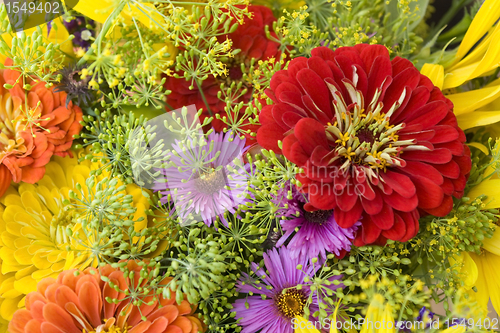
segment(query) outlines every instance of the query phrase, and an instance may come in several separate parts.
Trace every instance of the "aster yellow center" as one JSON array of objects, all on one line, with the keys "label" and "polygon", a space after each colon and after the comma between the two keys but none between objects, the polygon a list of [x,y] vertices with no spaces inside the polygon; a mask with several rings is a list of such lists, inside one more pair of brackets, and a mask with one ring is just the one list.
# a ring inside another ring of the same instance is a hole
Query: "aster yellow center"
[{"label": "aster yellow center", "polygon": [[307,302],[307,298],[303,291],[295,289],[290,289],[283,293],[279,294],[275,299],[275,303],[277,307],[280,314],[285,317],[291,319],[297,316],[303,316],[304,312],[304,308]]},{"label": "aster yellow center", "polygon": [[385,171],[387,167],[396,166],[404,166],[404,161],[400,157],[404,150],[428,150],[426,146],[415,145],[414,140],[400,140],[397,132],[404,128],[405,124],[393,125],[389,124],[391,117],[404,101],[406,96],[406,90],[386,113],[382,112],[384,105],[380,100],[382,89],[378,87],[371,102],[365,101],[362,93],[355,88],[359,77],[354,69],[354,83],[344,82],[353,104],[347,105],[341,93],[334,85],[327,83],[333,97],[336,120],[334,124],[330,123],[325,127],[326,135],[334,153],[329,161],[329,165],[339,159],[343,162],[340,169],[347,170],[352,164],[364,166],[370,169],[381,170]]}]

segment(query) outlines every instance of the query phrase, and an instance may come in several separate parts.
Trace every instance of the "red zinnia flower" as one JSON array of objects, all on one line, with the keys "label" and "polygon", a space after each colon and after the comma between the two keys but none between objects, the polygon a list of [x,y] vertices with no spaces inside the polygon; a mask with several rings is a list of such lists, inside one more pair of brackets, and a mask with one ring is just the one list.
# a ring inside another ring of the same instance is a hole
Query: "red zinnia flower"
[{"label": "red zinnia flower", "polygon": [[[452,197],[461,197],[471,168],[470,152],[465,143],[465,135],[458,126],[451,101],[407,60],[396,56],[391,62],[387,48],[379,45],[358,45],[354,47],[343,47],[333,51],[325,47],[314,48],[311,58],[295,58],[286,70],[277,72],[272,79],[267,94],[275,103],[262,109],[259,118],[262,126],[257,133],[257,142],[265,148],[281,153],[304,170],[298,177],[302,185],[301,190],[309,195],[308,210],[334,210],[336,222],[343,228],[351,227],[359,219],[363,225],[354,244],[384,243],[388,239],[406,241],[417,234],[420,213],[444,216],[450,212],[453,204]],[[278,146],[278,139],[283,141],[282,150]]]},{"label": "red zinnia flower", "polygon": [[[220,43],[228,38],[233,41],[232,48],[242,50],[226,63],[228,70],[228,75],[225,77],[216,77],[210,76],[202,82],[201,89],[212,113],[219,114],[222,118],[225,114],[224,108],[227,104],[217,97],[221,83],[226,83],[227,87],[233,82],[239,82],[243,75],[241,68],[241,64],[248,66],[252,58],[258,60],[266,60],[273,57],[277,59],[280,57],[279,44],[268,39],[265,32],[265,25],[272,27],[273,23],[276,19],[270,9],[264,6],[248,5],[248,11],[252,14],[252,18],[244,17],[244,24],[239,25],[234,33],[223,35],[218,37]],[[190,105],[195,104],[197,109],[203,109],[201,122],[210,115],[204,102],[203,97],[199,88],[195,86],[193,90],[189,89],[191,82],[181,78],[168,77],[164,87],[172,92],[167,98],[167,103],[175,109]],[[238,100],[232,102],[243,102],[247,103],[252,97],[252,89],[248,83],[248,91]],[[214,117],[212,124],[216,131],[221,131],[226,126],[222,121],[218,120]],[[272,31],[271,35],[277,36]]]}]

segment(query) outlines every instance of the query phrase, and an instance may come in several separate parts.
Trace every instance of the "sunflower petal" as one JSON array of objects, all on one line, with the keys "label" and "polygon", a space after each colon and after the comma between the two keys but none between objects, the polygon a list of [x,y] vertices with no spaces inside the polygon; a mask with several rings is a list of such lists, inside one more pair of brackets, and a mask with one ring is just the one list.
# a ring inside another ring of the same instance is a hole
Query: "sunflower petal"
[{"label": "sunflower petal", "polygon": [[496,85],[496,86],[479,89],[456,94],[447,95],[446,97],[452,101],[454,105],[454,112],[456,116],[458,116],[478,109],[488,104],[500,96],[500,85]]},{"label": "sunflower petal", "polygon": [[460,59],[466,55],[469,51],[484,35],[498,19],[500,16],[500,2],[497,0],[486,0],[482,5],[480,9],[474,18],[458,50],[456,55],[456,59]]},{"label": "sunflower petal", "polygon": [[475,111],[477,112],[472,112],[464,114],[457,116],[457,120],[460,128],[464,130],[480,126],[490,125],[500,121],[500,111]]},{"label": "sunflower petal", "polygon": [[444,80],[444,67],[441,65],[435,64],[431,64],[425,63],[421,70],[421,74],[425,75],[426,76],[431,80],[434,85],[441,89],[443,88]]}]

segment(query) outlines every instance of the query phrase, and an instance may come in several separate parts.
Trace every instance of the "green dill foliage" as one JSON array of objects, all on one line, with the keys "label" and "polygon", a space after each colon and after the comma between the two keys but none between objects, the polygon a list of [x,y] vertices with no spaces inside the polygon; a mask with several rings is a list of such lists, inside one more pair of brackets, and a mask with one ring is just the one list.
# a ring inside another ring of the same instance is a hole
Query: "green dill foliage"
[{"label": "green dill foliage", "polygon": [[266,240],[266,235],[267,229],[263,228],[260,228],[247,219],[243,219],[238,215],[242,214],[240,210],[234,214],[224,214],[228,222],[228,226],[223,225],[217,220],[214,225],[215,230],[219,233],[220,243],[223,248],[223,250],[229,254],[228,260],[248,267],[251,262],[255,261],[257,257],[262,257],[263,252],[261,244]]},{"label": "green dill foliage", "polygon": [[[126,185],[116,178],[91,176],[86,181],[85,188],[80,184],[76,184],[77,191],[69,191],[69,199],[64,200],[65,210],[71,213],[75,222],[81,226],[77,228],[67,228],[68,236],[72,237],[78,245],[75,250],[92,258],[96,264],[102,265],[128,259],[141,260],[155,253],[163,239],[168,238],[171,234],[171,220],[164,215],[157,219],[151,219],[152,224],[145,223],[144,227],[136,231],[136,225],[146,222],[144,216],[137,216],[137,209],[133,204],[133,196],[126,193]],[[143,192],[142,196],[149,197],[149,193]]]},{"label": "green dill foliage", "polygon": [[93,173],[100,174],[104,170],[108,171],[113,176],[118,178],[126,183],[133,183],[133,177],[132,162],[130,159],[128,143],[128,139],[137,127],[143,124],[145,120],[144,116],[135,117],[134,113],[120,115],[113,115],[110,110],[100,112],[97,108],[94,112],[95,116],[84,115],[85,131],[75,137],[82,140],[82,145],[77,145],[76,149],[90,145],[89,151],[86,156],[80,158],[95,161],[101,160],[103,166],[98,170],[94,170]]},{"label": "green dill foliage", "polygon": [[453,210],[445,218],[430,217],[421,219],[421,231],[416,238],[410,240],[411,247],[416,251],[416,260],[423,265],[415,272],[415,276],[421,276],[426,279],[427,285],[445,290],[445,294],[437,296],[451,296],[456,290],[464,285],[463,275],[460,271],[461,265],[456,262],[463,251],[480,253],[483,239],[493,237],[493,223],[498,221],[498,210],[483,210],[485,198],[484,196],[471,201],[468,197],[464,197],[455,204]]},{"label": "green dill foliage", "polygon": [[249,153],[247,158],[251,167],[250,176],[250,180],[251,184],[250,189],[251,194],[249,202],[244,209],[245,215],[243,219],[246,223],[251,223],[257,227],[264,229],[266,237],[272,231],[280,231],[281,229],[276,213],[281,207],[274,202],[280,190],[287,187],[289,188],[288,195],[291,195],[291,187],[296,184],[295,175],[299,173],[300,169],[283,156],[278,156],[272,151],[262,149],[260,153],[252,157]]},{"label": "green dill foliage", "polygon": [[[57,71],[63,67],[66,56],[61,47],[62,44],[70,42],[73,36],[69,36],[66,40],[49,40],[46,30],[46,25],[36,27],[22,32],[18,34],[12,30],[7,13],[5,5],[1,3],[0,8],[0,31],[0,54],[13,60],[13,64],[9,66],[0,65],[1,68],[7,67],[20,73],[20,79],[14,84],[19,84],[23,89],[30,90],[31,88],[27,81],[40,80],[45,82],[47,87],[52,85],[59,80]],[[51,29],[65,29],[63,25],[54,21]]]},{"label": "green dill foliage", "polygon": [[428,0],[378,0],[374,1],[362,0],[345,1],[341,0],[306,0],[304,6],[297,10],[291,11],[284,10],[284,14],[278,20],[275,30],[282,44],[293,47],[292,54],[308,56],[313,48],[319,45],[324,45],[334,48],[342,46],[353,46],[360,43],[382,44],[387,46],[394,54],[402,56],[409,55],[416,51],[419,45],[423,40],[412,31],[418,26],[425,16],[428,5]]},{"label": "green dill foliage", "polygon": [[[171,67],[175,64],[175,70],[183,72],[184,77],[194,83],[204,79],[207,75],[225,75],[227,70],[221,61],[222,57],[232,57],[231,42],[228,40],[221,43],[217,41],[217,36],[235,30],[238,24],[247,13],[246,7],[236,5],[244,5],[248,2],[241,0],[201,2],[192,2],[188,4],[182,1],[163,0],[155,2],[155,6],[137,1],[123,1],[113,3],[112,11],[105,22],[93,45],[80,61],[88,64],[88,70],[81,73],[84,77],[91,76],[90,85],[96,87],[104,82],[111,88],[116,87],[125,78],[137,78],[144,74],[146,82],[151,83],[157,80],[162,73],[173,75]],[[133,17],[131,22],[125,22],[120,15],[124,9],[140,12],[150,21],[150,27],[145,25]],[[176,53],[174,46],[183,48],[184,52]],[[114,43],[106,42],[110,38],[118,39]],[[118,28],[122,29],[118,35],[113,30]],[[128,36],[135,36],[138,38],[125,38]]]},{"label": "green dill foliage", "polygon": [[225,332],[230,328],[238,330],[234,317],[235,313],[228,313],[236,296],[235,283],[239,276],[240,267],[231,248],[232,240],[220,233],[212,227],[207,227],[204,222],[188,227],[181,227],[177,225],[177,238],[172,244],[172,249],[166,253],[161,261],[164,274],[168,281],[164,288],[164,297],[171,298],[171,290],[176,291],[177,302],[182,301],[182,294],[186,295],[188,301],[193,304],[198,304],[203,318],[208,327],[208,332]]}]

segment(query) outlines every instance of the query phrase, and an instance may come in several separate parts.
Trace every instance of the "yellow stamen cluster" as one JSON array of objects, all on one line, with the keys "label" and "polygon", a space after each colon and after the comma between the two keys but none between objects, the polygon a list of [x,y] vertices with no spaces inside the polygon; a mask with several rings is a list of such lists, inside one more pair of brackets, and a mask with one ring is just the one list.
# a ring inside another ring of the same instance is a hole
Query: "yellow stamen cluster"
[{"label": "yellow stamen cluster", "polygon": [[353,82],[343,82],[349,94],[352,104],[348,106],[340,91],[333,84],[327,84],[334,99],[335,116],[336,120],[335,124],[328,123],[325,129],[327,137],[334,149],[335,153],[329,162],[331,164],[339,159],[344,162],[339,169],[346,170],[353,164],[367,166],[371,175],[376,177],[378,170],[386,171],[387,167],[404,165],[404,161],[399,157],[405,149],[417,150],[429,150],[424,146],[415,145],[414,140],[399,140],[398,131],[404,128],[405,124],[394,125],[389,123],[391,117],[405,99],[406,90],[385,114],[381,111],[385,105],[379,100],[383,89],[378,88],[369,104],[364,100],[364,96],[356,88],[359,76],[353,68]]},{"label": "yellow stamen cluster", "polygon": [[297,316],[303,316],[304,312],[304,308],[306,304],[307,299],[303,292],[299,290],[295,289],[288,289],[283,293],[277,296],[275,300],[275,303],[281,315],[288,318],[293,318]]}]

